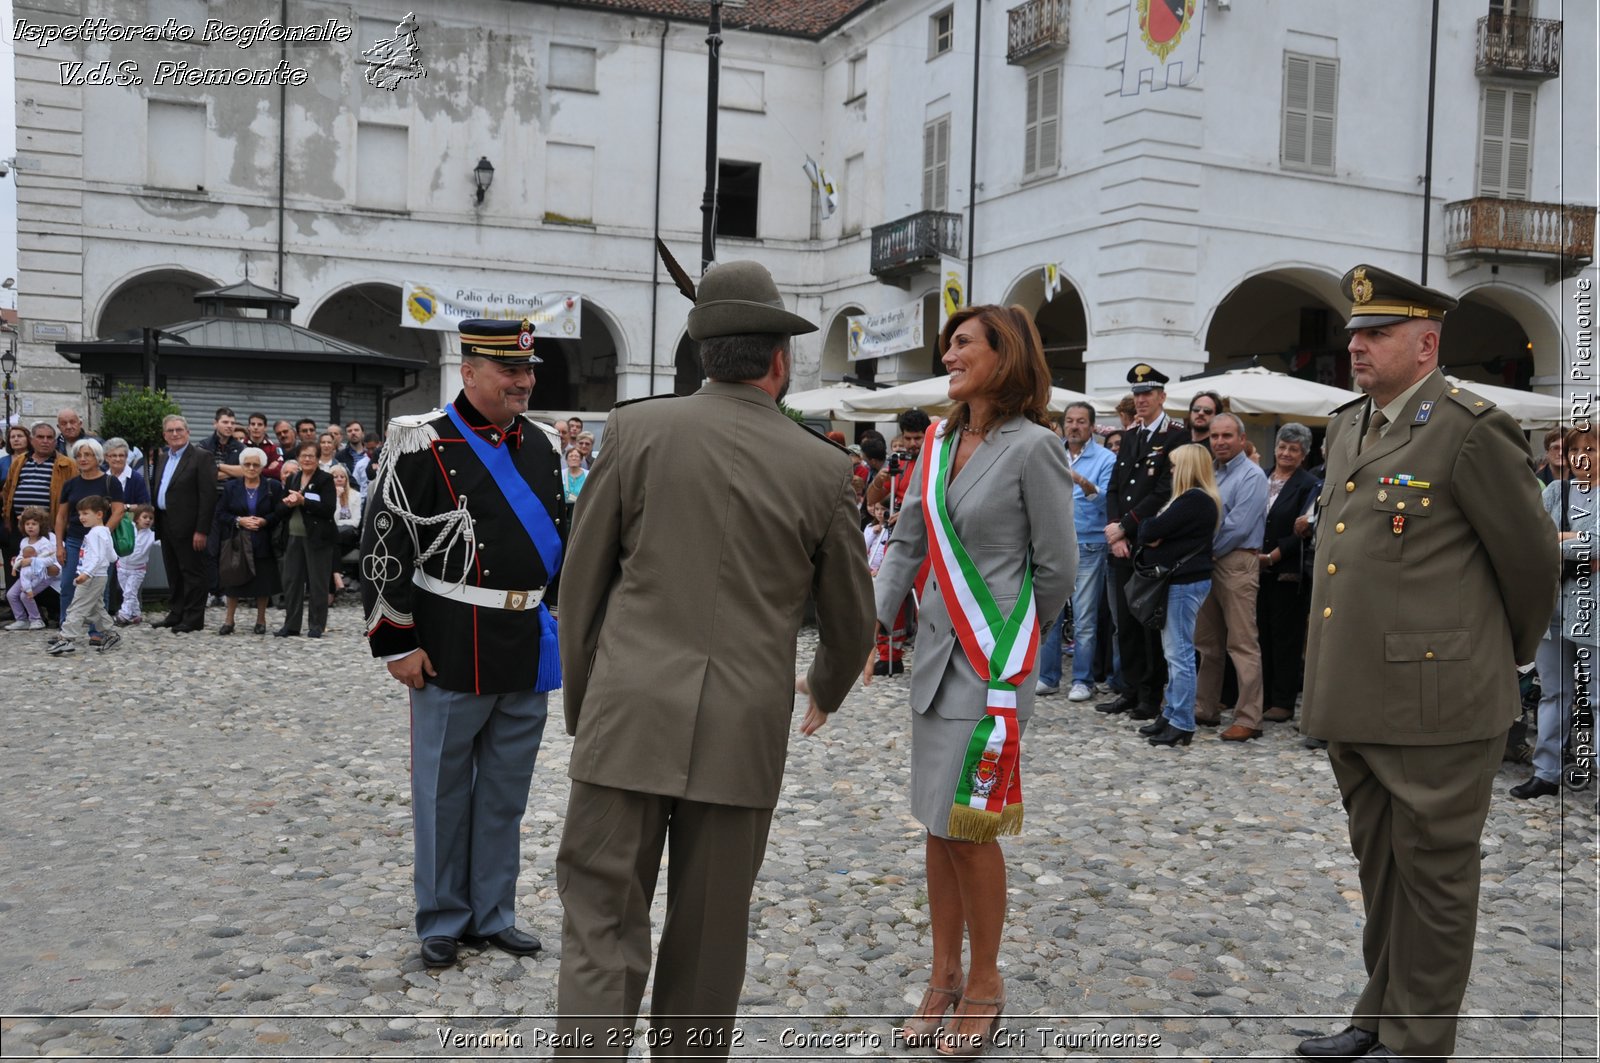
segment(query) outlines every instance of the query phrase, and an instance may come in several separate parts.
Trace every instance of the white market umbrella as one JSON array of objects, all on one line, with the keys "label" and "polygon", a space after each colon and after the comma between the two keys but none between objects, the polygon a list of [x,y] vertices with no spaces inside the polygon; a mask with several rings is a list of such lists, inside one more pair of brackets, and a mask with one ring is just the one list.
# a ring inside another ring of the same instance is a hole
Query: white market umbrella
[{"label": "white market umbrella", "polygon": [[1560,397],[1461,379],[1447,374],[1446,378],[1453,386],[1477,394],[1513,416],[1524,429],[1550,428],[1572,419],[1572,411],[1564,400]]},{"label": "white market umbrella", "polygon": [[871,390],[840,382],[818,388],[789,393],[782,401],[784,405],[809,417],[837,420],[852,420],[858,417],[844,408],[845,400],[871,394]]},{"label": "white market umbrella", "polygon": [[[847,408],[855,413],[892,416],[909,409],[918,408],[941,414],[953,405],[948,395],[949,377],[936,376],[889,388],[871,391],[862,396],[849,398],[846,403]],[[1069,403],[1086,401],[1100,413],[1113,413],[1117,399],[1105,400],[1067,389],[1052,387],[1048,409],[1052,412],[1061,413]]]},{"label": "white market umbrella", "polygon": [[1277,420],[1319,425],[1325,424],[1333,408],[1360,397],[1359,393],[1288,375],[1261,367],[1253,366],[1207,376],[1171,382],[1166,387],[1167,411],[1184,417],[1194,397],[1202,391],[1213,391],[1227,399],[1230,411],[1257,422]]}]

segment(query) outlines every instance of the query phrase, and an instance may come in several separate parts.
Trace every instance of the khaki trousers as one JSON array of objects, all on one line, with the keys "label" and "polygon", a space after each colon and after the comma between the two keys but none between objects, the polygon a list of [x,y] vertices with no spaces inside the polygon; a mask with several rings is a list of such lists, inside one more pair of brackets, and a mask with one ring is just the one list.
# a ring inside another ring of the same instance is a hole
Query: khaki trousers
[{"label": "khaki trousers", "polygon": [[1197,617],[1195,642],[1200,658],[1195,716],[1215,720],[1220,714],[1220,700],[1224,671],[1224,652],[1232,658],[1237,678],[1238,693],[1233,724],[1259,730],[1264,709],[1262,665],[1257,625],[1257,597],[1259,582],[1259,562],[1256,550],[1237,550],[1214,560],[1211,590]]},{"label": "khaki trousers", "polygon": [[1504,734],[1490,739],[1442,746],[1409,746],[1332,742],[1327,750],[1348,816],[1352,849],[1358,861],[1366,919],[1362,947],[1369,979],[1353,1013],[1353,1025],[1378,1033],[1381,1043],[1401,1057],[1449,1057],[1454,1049],[1458,1015],[1471,969],[1481,875],[1480,840],[1505,742]]},{"label": "khaki trousers", "polygon": [[562,954],[558,983],[557,1056],[621,1057],[635,1040],[634,1027],[651,965],[650,910],[664,846],[668,854],[667,904],[654,980],[649,1039],[651,1057],[727,1057],[731,1046],[735,1012],[745,979],[750,897],[766,848],[772,810],[708,804],[573,781],[556,867],[558,891],[564,907]]}]

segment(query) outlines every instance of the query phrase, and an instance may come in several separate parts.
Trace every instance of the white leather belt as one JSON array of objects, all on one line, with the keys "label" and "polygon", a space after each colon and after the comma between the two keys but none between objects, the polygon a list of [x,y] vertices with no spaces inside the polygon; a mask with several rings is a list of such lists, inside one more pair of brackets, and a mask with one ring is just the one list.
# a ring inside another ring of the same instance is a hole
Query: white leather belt
[{"label": "white leather belt", "polygon": [[504,590],[478,587],[441,580],[431,576],[419,568],[414,571],[413,582],[416,586],[435,595],[478,607],[522,611],[534,609],[540,604],[545,592],[545,588],[530,590]]}]

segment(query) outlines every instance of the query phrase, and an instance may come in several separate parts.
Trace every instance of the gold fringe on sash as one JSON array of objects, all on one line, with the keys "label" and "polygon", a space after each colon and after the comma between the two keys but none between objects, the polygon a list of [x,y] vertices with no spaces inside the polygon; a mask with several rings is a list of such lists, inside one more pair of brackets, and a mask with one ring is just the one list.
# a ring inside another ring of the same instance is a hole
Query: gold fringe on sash
[{"label": "gold fringe on sash", "polygon": [[1023,804],[1017,803],[1007,806],[999,813],[957,805],[952,807],[947,829],[952,838],[979,843],[995,842],[1002,835],[1020,834],[1023,822]]}]

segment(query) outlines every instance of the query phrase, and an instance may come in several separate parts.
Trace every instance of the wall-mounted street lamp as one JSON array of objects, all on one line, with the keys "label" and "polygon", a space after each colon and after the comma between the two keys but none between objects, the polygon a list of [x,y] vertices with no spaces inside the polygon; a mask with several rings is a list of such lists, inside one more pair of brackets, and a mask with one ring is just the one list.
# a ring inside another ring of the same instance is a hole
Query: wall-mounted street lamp
[{"label": "wall-mounted street lamp", "polygon": [[486,156],[481,156],[472,173],[476,188],[476,203],[481,205],[494,177],[494,168]]},{"label": "wall-mounted street lamp", "polygon": [[17,368],[17,349],[18,337],[17,330],[11,326],[4,326],[4,330],[8,335],[9,346],[0,356],[0,373],[3,373],[4,403],[5,416],[4,427],[9,430],[12,417],[13,395],[15,388],[14,378]]}]

